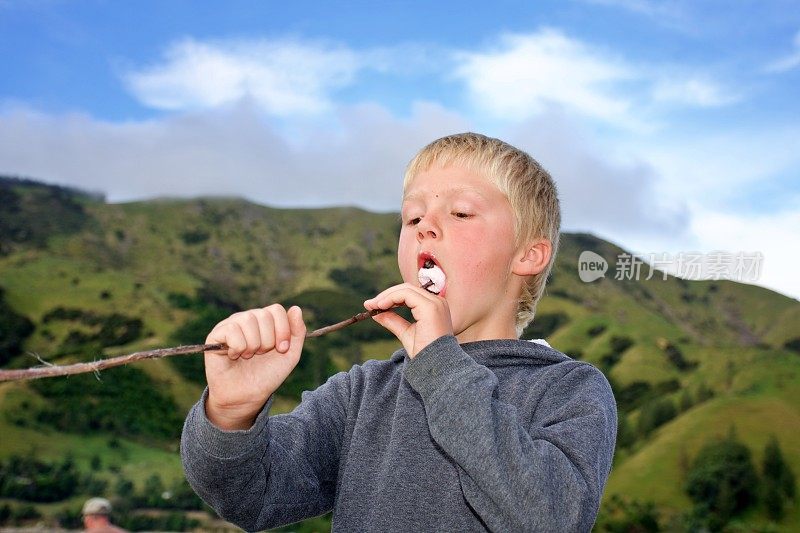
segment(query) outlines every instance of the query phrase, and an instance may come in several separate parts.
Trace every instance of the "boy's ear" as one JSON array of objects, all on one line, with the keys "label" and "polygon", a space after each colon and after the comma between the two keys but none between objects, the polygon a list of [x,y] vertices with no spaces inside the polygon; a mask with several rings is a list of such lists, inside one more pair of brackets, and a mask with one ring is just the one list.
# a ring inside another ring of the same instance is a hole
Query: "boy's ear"
[{"label": "boy's ear", "polygon": [[513,273],[521,276],[529,276],[537,274],[543,271],[546,267],[550,259],[552,252],[552,244],[546,239],[542,239],[527,245],[521,249],[513,265],[512,270]]}]

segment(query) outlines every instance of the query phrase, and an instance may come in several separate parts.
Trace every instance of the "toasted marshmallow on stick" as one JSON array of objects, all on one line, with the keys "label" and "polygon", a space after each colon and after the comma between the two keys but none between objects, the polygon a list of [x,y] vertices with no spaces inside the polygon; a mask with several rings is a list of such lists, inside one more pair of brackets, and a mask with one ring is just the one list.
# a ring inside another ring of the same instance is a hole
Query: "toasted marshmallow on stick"
[{"label": "toasted marshmallow on stick", "polygon": [[418,280],[422,287],[434,294],[438,294],[443,290],[446,278],[445,274],[440,267],[439,267],[430,259],[425,261],[424,266],[418,270]]}]

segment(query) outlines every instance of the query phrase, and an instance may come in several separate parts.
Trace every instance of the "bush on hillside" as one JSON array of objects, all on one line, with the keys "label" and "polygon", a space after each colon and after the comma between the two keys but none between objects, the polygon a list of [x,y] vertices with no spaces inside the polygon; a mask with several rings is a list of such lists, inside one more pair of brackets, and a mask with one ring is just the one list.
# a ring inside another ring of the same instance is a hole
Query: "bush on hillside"
[{"label": "bush on hillside", "polygon": [[24,341],[32,334],[35,328],[33,323],[26,317],[15,312],[6,302],[4,298],[4,289],[0,286],[0,367],[17,355],[21,353]]},{"label": "bush on hillside", "polygon": [[[298,304],[304,311],[304,317],[309,330],[333,324],[344,320],[364,310],[363,303],[364,299],[352,292],[323,289],[307,290],[286,300],[286,308]],[[395,338],[392,334],[378,324],[371,320],[366,320],[326,336],[331,341],[333,345],[342,347],[350,345],[355,341],[366,341]]]},{"label": "bush on hillside", "polygon": [[633,346],[634,342],[632,339],[626,336],[621,336],[613,335],[609,342],[609,349],[605,355],[601,356],[600,360],[605,372],[609,371],[612,367],[618,363],[622,356],[624,351]]},{"label": "bush on hillside", "polygon": [[781,520],[786,503],[794,499],[796,492],[796,482],[794,474],[787,462],[783,459],[783,454],[776,436],[773,434],[765,447],[762,470],[764,483],[764,500],[767,511],[769,517],[775,520]]},{"label": "bush on hillside", "polygon": [[672,379],[660,382],[654,386],[647,382],[641,381],[635,381],[623,386],[619,385],[615,380],[609,378],[619,410],[627,412],[631,411],[661,396],[675,391],[680,389],[680,384],[676,379]]},{"label": "bush on hillside", "polygon": [[597,530],[613,533],[653,533],[661,531],[659,523],[660,515],[653,501],[640,501],[636,499],[626,499],[617,494],[613,494],[606,504],[602,506],[597,522]]},{"label": "bush on hillside", "polygon": [[521,338],[528,339],[546,339],[551,336],[554,332],[564,325],[569,322],[569,317],[566,313],[560,312],[550,313],[537,314],[534,319],[523,332]]},{"label": "bush on hillside", "polygon": [[381,291],[381,275],[373,270],[358,266],[353,266],[348,268],[341,268],[333,269],[329,274],[329,278],[333,281],[340,287],[354,292],[364,299],[373,297]]},{"label": "bush on hillside", "polygon": [[800,354],[800,336],[792,339],[788,340],[784,343],[784,348],[795,352]]},{"label": "bush on hillside", "polygon": [[[170,337],[170,342],[178,344],[198,344],[203,343],[216,324],[230,316],[229,310],[221,308],[214,304],[206,302],[198,298],[194,298],[178,293],[170,293],[168,299],[174,307],[193,311],[194,316],[174,331]],[[196,354],[183,357],[175,357],[169,358],[170,364],[186,379],[197,384],[205,384],[206,380],[202,355]]]},{"label": "bush on hillside", "polygon": [[618,422],[616,446],[621,449],[630,447],[635,441],[636,435],[628,420],[628,418],[624,412],[620,412],[618,416]]},{"label": "bush on hillside", "polygon": [[637,429],[639,434],[646,437],[654,430],[660,426],[673,419],[677,413],[673,401],[668,398],[663,398],[646,403],[641,409],[638,420]]},{"label": "bush on hillside", "polygon": [[43,184],[28,180],[0,176],[0,256],[9,254],[19,245],[43,248],[51,236],[59,234],[70,234],[81,230],[89,224],[90,219],[81,203],[80,197],[90,198],[86,193],[70,188]]},{"label": "bush on hillside", "polygon": [[67,498],[75,494],[80,488],[81,476],[72,459],[68,457],[59,463],[46,463],[31,456],[18,456],[14,455],[0,462],[0,497],[10,498],[33,502],[56,502]]},{"label": "bush on hillside", "polygon": [[34,380],[30,386],[50,402],[36,413],[36,421],[64,431],[79,433],[104,431],[123,436],[144,436],[162,439],[174,439],[179,438],[183,417],[173,399],[161,391],[143,371],[129,366],[123,366],[105,371],[98,376],[85,374],[56,379]]},{"label": "bush on hillside", "polygon": [[20,526],[28,524],[32,521],[41,518],[41,513],[32,505],[28,503],[14,506],[8,504],[0,505],[0,526]]},{"label": "bush on hillside", "polygon": [[59,354],[84,353],[93,355],[104,347],[121,346],[130,343],[142,337],[144,326],[142,319],[126,316],[118,313],[102,314],[87,310],[58,306],[45,314],[42,318],[42,323],[47,324],[55,321],[76,322],[93,331],[87,333],[82,329],[71,329],[58,350]]},{"label": "bush on hillside", "polygon": [[691,408],[694,404],[693,398],[692,398],[691,394],[688,389],[684,389],[681,394],[679,401],[679,409],[681,412],[686,411]]},{"label": "bush on hillside", "polygon": [[687,361],[684,356],[682,351],[674,344],[670,342],[667,342],[663,349],[668,360],[678,371],[687,371],[696,368],[698,363],[694,361]]},{"label": "bush on hillside", "polygon": [[697,455],[691,465],[685,486],[686,492],[695,503],[699,514],[707,517],[708,527],[714,529],[721,528],[733,517],[748,508],[756,501],[759,485],[759,480],[752,462],[750,450],[736,438],[732,430],[729,435],[722,439],[716,439],[706,443]]},{"label": "bush on hillside", "polygon": [[587,330],[587,334],[591,337],[595,337],[605,332],[607,328],[607,326],[603,324],[599,324],[591,327]]}]

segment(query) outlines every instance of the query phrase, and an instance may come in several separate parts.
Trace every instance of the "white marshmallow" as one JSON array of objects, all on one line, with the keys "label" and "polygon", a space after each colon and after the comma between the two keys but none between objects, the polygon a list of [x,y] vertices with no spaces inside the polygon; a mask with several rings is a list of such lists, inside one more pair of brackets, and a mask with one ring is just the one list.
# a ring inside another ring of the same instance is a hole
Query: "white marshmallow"
[{"label": "white marshmallow", "polygon": [[434,283],[426,289],[431,293],[438,294],[443,290],[446,278],[445,273],[437,266],[435,265],[431,268],[421,268],[418,273],[418,279],[421,286],[425,286],[429,281]]}]

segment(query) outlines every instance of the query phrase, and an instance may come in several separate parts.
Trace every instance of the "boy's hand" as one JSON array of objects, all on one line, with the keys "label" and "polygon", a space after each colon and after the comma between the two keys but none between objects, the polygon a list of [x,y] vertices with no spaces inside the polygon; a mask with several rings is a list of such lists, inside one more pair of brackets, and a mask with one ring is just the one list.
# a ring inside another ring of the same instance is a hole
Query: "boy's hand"
[{"label": "boy's hand", "polygon": [[305,338],[306,329],[300,308],[295,306],[287,311],[281,306],[277,304],[268,307],[239,312],[218,323],[206,338],[206,344],[227,343],[228,351],[205,351],[205,366],[209,392],[206,404],[206,414],[210,421],[222,429],[248,429],[270,395],[275,392],[298,363]]},{"label": "boy's hand", "polygon": [[394,334],[401,342],[411,358],[415,357],[419,352],[435,340],[444,335],[453,334],[453,329],[449,308],[446,300],[419,287],[406,283],[387,288],[377,296],[364,302],[365,308],[369,310],[380,309],[388,309],[397,305],[404,305],[410,309],[416,322],[410,323],[395,312],[389,311],[378,314],[371,318]]}]

